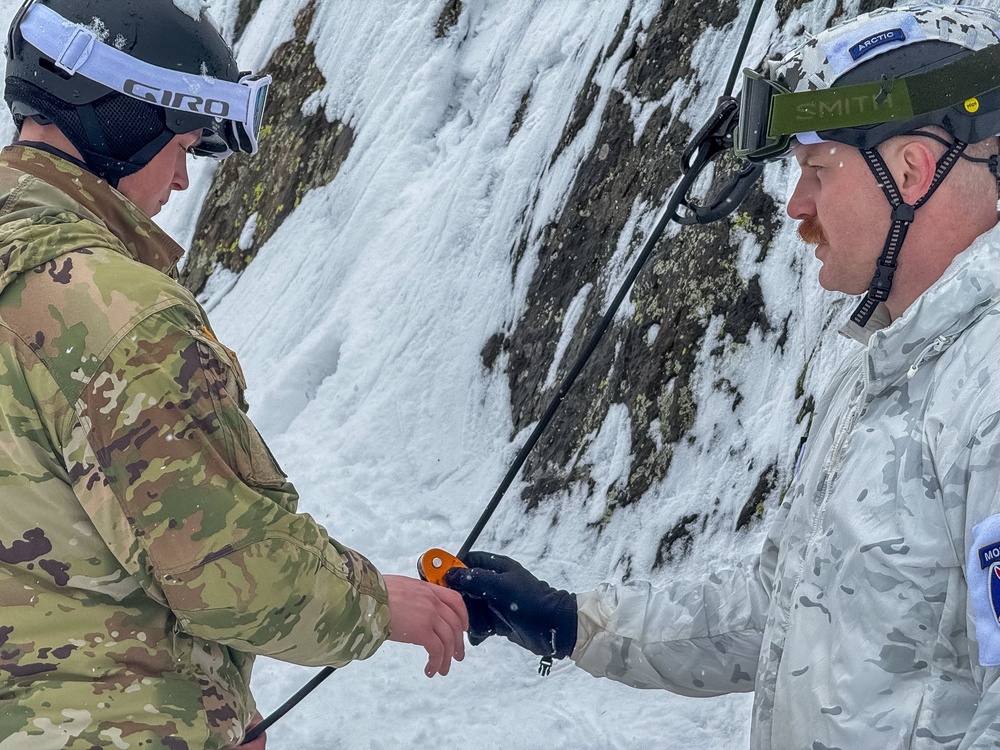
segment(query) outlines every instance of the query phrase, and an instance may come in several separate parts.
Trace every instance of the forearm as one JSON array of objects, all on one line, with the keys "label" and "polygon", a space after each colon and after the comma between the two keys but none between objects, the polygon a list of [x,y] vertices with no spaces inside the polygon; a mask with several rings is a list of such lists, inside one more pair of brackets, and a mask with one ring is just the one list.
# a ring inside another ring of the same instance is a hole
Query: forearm
[{"label": "forearm", "polygon": [[690,696],[708,696],[753,690],[761,644],[766,600],[763,590],[753,582],[746,569],[741,567],[714,574],[703,585],[678,584],[658,589],[641,582],[612,586],[605,584],[594,591],[578,595],[579,631],[572,659],[589,673],[641,688],[659,688]]},{"label": "forearm", "polygon": [[284,513],[265,524],[261,537],[187,569],[173,572],[160,571],[160,585],[182,628],[190,634],[243,651],[310,666],[338,666],[370,656],[387,637],[389,616],[387,597],[381,575],[366,558],[330,539],[322,528],[306,515]]},{"label": "forearm", "polygon": [[175,611],[181,627],[194,635],[242,650],[306,664],[339,664],[369,655],[385,639],[388,621],[387,597],[381,576],[365,558],[331,540],[323,528],[306,515],[295,513],[298,498],[242,409],[242,385],[225,349],[190,322],[184,309],[169,309],[141,322],[112,353],[78,403],[80,439],[70,440],[73,464],[93,467],[93,472],[77,478],[77,494],[96,516],[117,514],[119,518],[98,519],[107,527],[130,531],[128,549],[120,543],[116,555],[152,597]]}]

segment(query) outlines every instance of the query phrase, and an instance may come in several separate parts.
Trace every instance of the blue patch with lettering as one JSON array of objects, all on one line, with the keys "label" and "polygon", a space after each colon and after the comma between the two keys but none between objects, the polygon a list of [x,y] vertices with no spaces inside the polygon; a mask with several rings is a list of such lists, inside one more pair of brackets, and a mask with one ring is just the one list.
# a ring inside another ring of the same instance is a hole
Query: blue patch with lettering
[{"label": "blue patch with lettering", "polygon": [[1000,562],[1000,541],[981,548],[978,551],[979,560],[981,569],[985,569],[991,565]]},{"label": "blue patch with lettering", "polygon": [[980,666],[1000,666],[1000,514],[986,518],[973,527],[967,550],[966,575],[969,589],[969,605],[974,618],[977,653],[973,656]]},{"label": "blue patch with lettering", "polygon": [[990,586],[990,596],[992,609],[994,616],[1000,625],[1000,565],[994,563],[990,568],[989,574]]},{"label": "blue patch with lettering", "polygon": [[856,61],[867,54],[884,45],[894,42],[906,41],[906,36],[902,28],[894,28],[870,36],[851,46],[849,51],[853,59]]}]

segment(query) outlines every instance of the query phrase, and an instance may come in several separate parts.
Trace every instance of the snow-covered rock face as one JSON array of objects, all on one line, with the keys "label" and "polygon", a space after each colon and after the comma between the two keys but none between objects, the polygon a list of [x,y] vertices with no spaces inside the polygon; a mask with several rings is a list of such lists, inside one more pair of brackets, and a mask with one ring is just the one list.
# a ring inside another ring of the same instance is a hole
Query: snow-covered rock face
[{"label": "snow-covered rock face", "polygon": [[[387,29],[370,25],[381,14],[348,12],[312,0],[284,10],[293,38],[277,47],[265,69],[276,77],[262,155],[255,160],[231,159],[215,176],[184,267],[185,282],[198,292],[215,268],[241,273],[311,191],[330,195],[344,160],[364,194],[343,194],[343,212],[327,219],[332,237],[365,235],[346,248],[332,240],[329,251],[357,253],[359,279],[371,272],[360,263],[380,253],[379,241],[400,241],[366,229],[398,216],[406,236],[433,215],[443,234],[425,233],[413,250],[433,253],[449,242],[510,269],[506,299],[496,299],[490,324],[466,340],[481,347],[481,379],[506,378],[513,421],[506,439],[533,425],[586,341],[651,227],[677,173],[677,155],[713,105],[729,67],[717,64],[743,28],[736,3],[622,4],[587,13],[571,4],[587,27],[607,36],[548,38],[519,64],[498,47],[506,29],[544,25],[554,6],[543,2],[498,26],[490,4],[453,1],[419,13],[422,42],[410,35],[400,52],[390,32],[416,20],[394,14]],[[599,537],[621,507],[640,505],[660,537],[614,558],[619,573],[641,572],[682,556],[698,531],[746,526],[784,485],[811,408],[803,381],[802,346],[786,357],[786,346],[795,333],[791,311],[765,300],[763,287],[801,286],[798,257],[770,258],[780,211],[769,193],[758,188],[734,218],[664,241],[592,362],[524,472],[523,507],[565,519],[565,511],[598,498],[605,512],[571,534]],[[290,370],[272,382],[256,410],[265,429],[284,430],[314,398],[315,388],[336,370],[327,363],[311,363],[308,375]],[[589,446],[618,407],[623,466],[612,484],[601,485]],[[725,368],[755,343],[779,355],[765,358],[781,374],[759,393]],[[678,499],[658,487],[672,478],[691,488],[692,452],[713,464],[729,438],[740,447],[726,454],[725,479],[698,477],[704,497]],[[784,410],[788,433],[773,441],[745,435],[744,422],[771,410]],[[455,305],[477,298],[476,285],[449,267]],[[276,22],[265,4],[249,28],[250,37]],[[311,349],[286,338],[281,347],[313,362]],[[437,320],[447,314],[414,295],[423,314]],[[461,195],[454,189],[458,155],[465,161]],[[247,2],[241,2],[235,28],[247,27]],[[420,346],[437,353],[441,343],[425,337]],[[489,216],[489,236],[472,225]],[[338,43],[355,22],[360,33]],[[711,403],[728,406],[714,417]],[[322,276],[337,273],[311,263]],[[674,468],[680,450],[686,464]]]},{"label": "snow-covered rock face", "polygon": [[[784,332],[784,318],[773,319],[762,295],[760,279],[777,226],[775,203],[764,191],[756,190],[738,217],[708,227],[689,230],[662,242],[614,327],[564,407],[563,413],[527,467],[526,505],[554,514],[593,494],[604,498],[605,515],[589,523],[598,535],[616,517],[616,509],[647,504],[662,536],[649,549],[624,552],[618,563],[623,571],[648,572],[651,562],[673,560],[690,547],[692,534],[706,529],[713,518],[728,531],[763,476],[774,473],[782,457],[762,453],[750,468],[745,464],[732,471],[737,481],[668,510],[655,487],[670,476],[676,452],[699,438],[708,425],[699,420],[703,400],[713,398],[732,406],[727,423],[745,399],[743,384],[719,373],[707,389],[696,382],[707,362],[723,361],[744,350],[753,339],[776,341]],[[564,206],[537,232],[523,232],[518,249],[519,270],[531,276],[523,308],[497,346],[506,352],[516,430],[536,421],[558,383],[536,377],[537,363],[551,363],[579,287],[594,286],[558,369],[565,375],[590,336],[655,222],[664,197],[679,176],[677,155],[692,136],[692,124],[677,115],[698,103],[700,87],[722,90],[713,80],[703,81],[699,62],[724,58],[726,37],[718,33],[697,37],[713,24],[732,26],[737,19],[736,3],[693,3],[681,10],[671,3],[646,20],[626,18],[580,95],[556,159],[581,160]],[[628,414],[625,426],[617,431],[631,451],[623,475],[610,485],[597,479],[606,469],[592,462],[588,444],[620,407]],[[757,249],[756,257],[741,268],[740,253],[743,242]],[[794,401],[795,395],[788,389],[773,393],[773,398]],[[719,332],[706,338],[713,325]],[[674,470],[688,474],[690,466]]]},{"label": "snow-covered rock face", "polygon": [[[193,167],[191,190],[173,198],[160,223],[190,248],[185,278],[202,293],[220,338],[238,352],[251,386],[252,415],[303,495],[302,508],[389,573],[412,573],[418,554],[432,545],[458,549],[524,437],[586,340],[654,223],[677,172],[678,152],[711,111],[724,85],[751,2],[720,0],[397,0],[209,0],[208,9],[233,39],[243,69],[267,69],[278,77],[261,157]],[[479,544],[515,556],[558,586],[581,590],[607,578],[705,576],[715,561],[753,551],[759,527],[747,521],[766,511],[787,484],[815,397],[842,345],[832,333],[848,310],[815,284],[817,264],[781,211],[797,169],[777,163],[737,216],[708,228],[669,232],[554,426]],[[419,653],[394,644],[337,675],[269,733],[276,747],[412,748],[429,742],[455,748],[745,747],[749,706],[745,697],[698,702],[595,681],[564,662],[544,681],[533,672],[537,661],[504,642],[489,641],[444,679],[423,680]],[[767,0],[748,58],[755,65],[771,41],[825,27],[834,11],[851,15],[883,3],[866,0]],[[266,713],[294,692],[313,672],[266,661],[255,671],[255,691]],[[20,2],[1,1],[6,20]]]},{"label": "snow-covered rock face", "polygon": [[355,136],[351,128],[340,122],[330,122],[318,108],[317,94],[327,84],[316,64],[314,45],[306,40],[315,17],[316,3],[310,1],[295,17],[295,38],[279,46],[262,72],[272,75],[274,81],[268,99],[268,115],[261,133],[261,150],[255,158],[230,158],[218,169],[200,215],[182,271],[182,281],[197,294],[201,292],[208,278],[217,268],[240,274],[299,205],[307,192],[333,181],[352,147]]}]

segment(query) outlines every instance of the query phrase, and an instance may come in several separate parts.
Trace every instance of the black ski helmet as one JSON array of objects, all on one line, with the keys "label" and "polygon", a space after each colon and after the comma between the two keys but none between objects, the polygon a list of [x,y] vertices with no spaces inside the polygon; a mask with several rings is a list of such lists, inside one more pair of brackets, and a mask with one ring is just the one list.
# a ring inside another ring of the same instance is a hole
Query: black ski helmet
[{"label": "black ski helmet", "polygon": [[[203,140],[192,149],[193,153],[223,158],[236,150],[256,151],[235,142],[229,108],[224,101],[211,113],[190,107],[194,97],[137,85],[115,88],[99,81],[82,66],[97,46],[105,57],[105,67],[153,71],[188,81],[204,81],[206,85],[238,84],[246,78],[240,72],[231,49],[198,0],[27,0],[14,18],[8,34],[5,97],[19,128],[26,117],[58,126],[94,173],[115,185],[121,177],[140,171],[176,135],[202,129]],[[65,62],[75,44],[74,62]],[[264,103],[257,102],[258,125]],[[59,34],[68,35],[57,42],[50,40]],[[35,46],[50,47],[47,54]],[[184,87],[169,87],[175,91],[185,91]]]}]

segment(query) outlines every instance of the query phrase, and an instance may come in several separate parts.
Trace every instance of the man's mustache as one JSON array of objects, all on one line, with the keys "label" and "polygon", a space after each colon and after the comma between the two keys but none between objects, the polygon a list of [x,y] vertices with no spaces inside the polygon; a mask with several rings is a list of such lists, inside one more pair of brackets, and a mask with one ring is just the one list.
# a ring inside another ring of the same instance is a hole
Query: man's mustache
[{"label": "man's mustache", "polygon": [[827,244],[827,239],[821,225],[817,219],[812,217],[802,219],[798,227],[798,233],[805,242],[812,245]]}]

